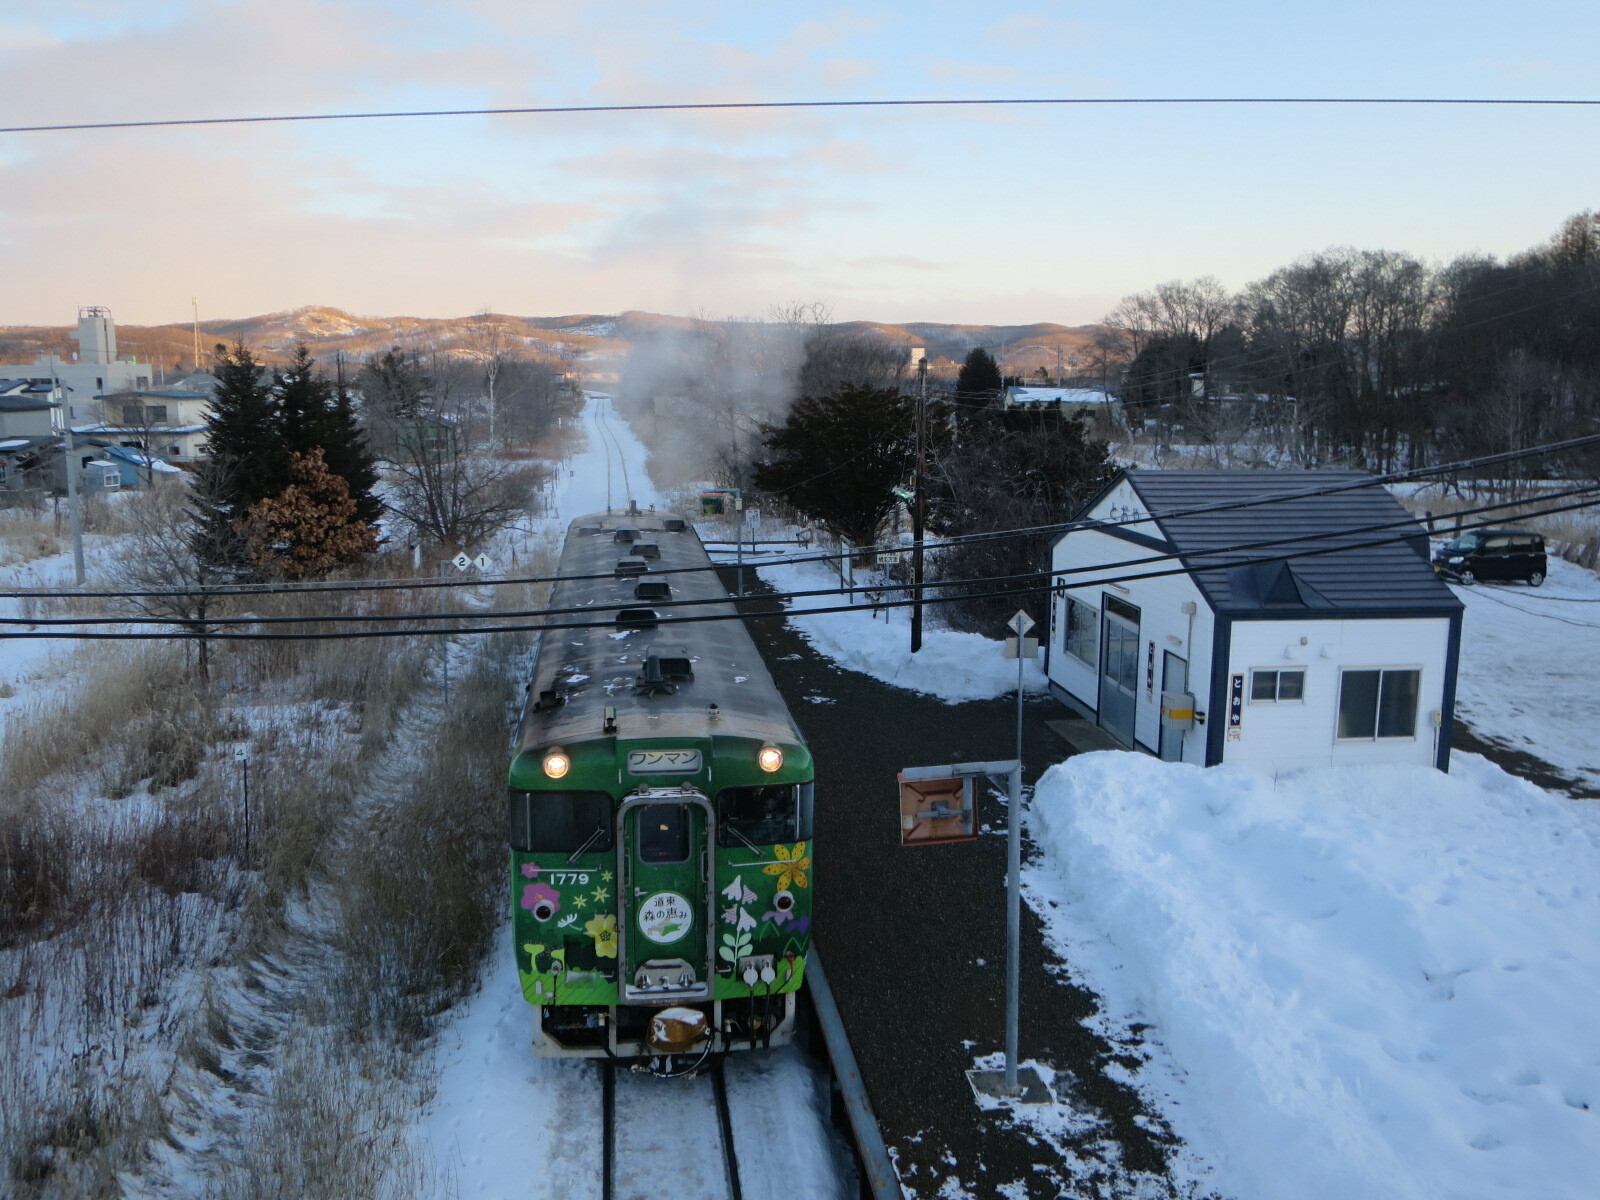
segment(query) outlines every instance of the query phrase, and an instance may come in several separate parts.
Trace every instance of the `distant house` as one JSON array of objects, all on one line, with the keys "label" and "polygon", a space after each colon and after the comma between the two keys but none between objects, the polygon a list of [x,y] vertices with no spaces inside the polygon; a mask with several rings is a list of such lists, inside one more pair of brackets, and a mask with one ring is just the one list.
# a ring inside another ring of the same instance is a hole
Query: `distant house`
[{"label": "distant house", "polygon": [[[62,437],[52,435],[45,437],[0,439],[0,488],[10,492],[39,491],[63,495],[66,490]],[[119,464],[109,459],[110,447],[100,442],[86,440],[74,446],[74,456],[78,464],[77,481],[81,494],[90,495],[119,490],[123,486],[124,472]]]},{"label": "distant house", "polygon": [[52,431],[53,413],[59,407],[51,398],[51,388],[41,388],[27,380],[0,379],[0,439],[49,435]]},{"label": "distant house", "polygon": [[1061,534],[1051,546],[1052,594],[1046,671],[1052,694],[1099,725],[1125,746],[1201,766],[1235,763],[1267,769],[1350,763],[1416,763],[1447,769],[1463,606],[1431,570],[1425,532],[1381,486],[1347,487],[1372,477],[1352,471],[1123,471],[1077,518],[1092,524]]},{"label": "distant house", "polygon": [[1095,433],[1101,436],[1121,427],[1123,420],[1121,401],[1116,397],[1098,389],[1006,386],[1003,403],[1010,409],[1023,409],[1056,408],[1064,413],[1082,415]]},{"label": "distant house", "polygon": [[168,461],[191,462],[203,456],[206,431],[205,418],[211,399],[210,394],[180,389],[122,391],[101,397],[90,411],[95,420],[75,420],[72,428],[75,434],[144,450]]}]

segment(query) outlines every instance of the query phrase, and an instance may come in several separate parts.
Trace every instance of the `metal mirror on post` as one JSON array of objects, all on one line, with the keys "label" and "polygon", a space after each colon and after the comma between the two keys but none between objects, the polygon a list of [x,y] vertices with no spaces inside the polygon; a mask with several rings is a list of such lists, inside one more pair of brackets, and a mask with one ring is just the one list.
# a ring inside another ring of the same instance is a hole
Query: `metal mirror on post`
[{"label": "metal mirror on post", "polygon": [[900,802],[900,821],[902,845],[907,847],[973,840],[976,836],[976,809],[973,778],[951,777],[907,780],[907,772],[897,774]]}]

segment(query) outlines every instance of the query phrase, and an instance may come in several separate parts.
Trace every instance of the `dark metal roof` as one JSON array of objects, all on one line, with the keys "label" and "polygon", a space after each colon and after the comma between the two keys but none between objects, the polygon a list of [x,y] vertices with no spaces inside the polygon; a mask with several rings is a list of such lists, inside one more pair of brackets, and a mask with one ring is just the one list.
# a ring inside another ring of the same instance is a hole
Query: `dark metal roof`
[{"label": "dark metal roof", "polygon": [[0,412],[15,412],[40,411],[59,407],[57,403],[47,396],[32,396],[24,395],[0,396]]},{"label": "dark metal roof", "polygon": [[[724,620],[639,627],[552,630],[541,635],[533,682],[519,733],[519,748],[525,751],[603,737],[603,708],[615,707],[618,738],[742,736],[790,744],[805,743],[742,621]],[[618,561],[632,557],[630,545],[613,542],[616,529],[634,529],[660,546],[661,560],[648,563],[652,571],[709,565],[709,558],[690,522],[683,532],[665,532],[663,520],[677,515],[669,512],[607,513],[580,516],[570,524],[558,571],[561,577],[613,572]],[[591,607],[598,618],[612,621],[619,610],[641,607],[633,591],[650,573],[617,579],[564,579],[552,590],[551,607]],[[715,571],[662,575],[672,588],[672,600],[721,600],[715,604],[659,611],[665,617],[731,614],[734,610]],[[649,651],[674,651],[692,659],[693,680],[670,692],[637,687]],[[541,694],[557,690],[566,698],[557,706],[539,709],[535,705]],[[579,528],[597,528],[597,533],[580,533]],[[707,713],[715,703],[718,716]]]},{"label": "dark metal roof", "polygon": [[[1343,470],[1154,470],[1128,472],[1124,475],[1215,611],[1232,615],[1352,615],[1405,612],[1451,614],[1464,607],[1431,569],[1426,532],[1385,488],[1377,485],[1318,495],[1298,494],[1372,478],[1366,472]],[[1268,504],[1183,516],[1161,514],[1271,496],[1286,497]],[[1276,538],[1307,539],[1220,555],[1196,556],[1203,551]],[[1294,553],[1284,562],[1239,565],[1248,559]],[[1410,525],[1363,532],[1350,530],[1402,521]],[[1410,530],[1415,536],[1375,546],[1359,544],[1399,536]]]}]

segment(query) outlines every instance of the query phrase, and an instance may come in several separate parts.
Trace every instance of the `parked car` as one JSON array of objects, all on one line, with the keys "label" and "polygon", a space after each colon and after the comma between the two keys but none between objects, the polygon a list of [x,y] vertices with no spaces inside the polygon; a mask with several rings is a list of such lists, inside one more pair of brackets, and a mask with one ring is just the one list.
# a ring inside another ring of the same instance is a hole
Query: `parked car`
[{"label": "parked car", "polygon": [[1462,534],[1435,553],[1432,564],[1438,574],[1469,584],[1479,581],[1523,581],[1539,587],[1547,575],[1547,558],[1542,535],[1519,530],[1485,529]]}]

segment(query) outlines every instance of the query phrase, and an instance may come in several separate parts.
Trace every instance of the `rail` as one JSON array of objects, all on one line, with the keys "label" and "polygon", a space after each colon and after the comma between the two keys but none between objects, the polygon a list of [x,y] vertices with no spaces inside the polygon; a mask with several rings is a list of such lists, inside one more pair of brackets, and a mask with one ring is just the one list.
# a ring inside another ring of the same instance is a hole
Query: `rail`
[{"label": "rail", "polygon": [[856,1149],[858,1166],[875,1200],[902,1200],[903,1194],[897,1174],[885,1148],[856,1060],[814,943],[806,959],[805,976],[818,1022],[823,1034],[833,1074],[841,1092]]},{"label": "rail", "polygon": [[[617,1132],[617,1074],[620,1068],[614,1060],[601,1061],[602,1138],[601,1191],[602,1200],[632,1200],[635,1190],[619,1198],[619,1182],[624,1186],[637,1181],[630,1175],[619,1181],[618,1164],[619,1154]],[[743,1200],[743,1196],[724,1069],[724,1057],[718,1057],[712,1061],[709,1073],[717,1127],[720,1135],[725,1189],[728,1200]],[[659,1190],[653,1188],[642,1195],[657,1195]],[[687,1104],[692,1097],[679,1096]],[[649,1158],[646,1150],[641,1157]]]}]

